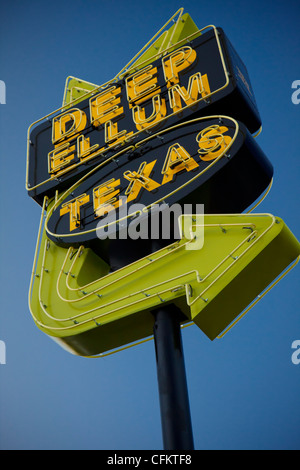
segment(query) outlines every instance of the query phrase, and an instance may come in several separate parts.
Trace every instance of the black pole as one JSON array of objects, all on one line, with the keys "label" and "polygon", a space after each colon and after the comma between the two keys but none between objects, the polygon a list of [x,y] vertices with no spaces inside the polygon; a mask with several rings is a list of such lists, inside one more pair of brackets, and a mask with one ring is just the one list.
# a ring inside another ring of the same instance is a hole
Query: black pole
[{"label": "black pole", "polygon": [[156,355],[157,369],[160,403],[162,427],[164,450],[194,450],[194,446],[188,392],[185,367],[180,323],[181,313],[173,305],[163,307],[153,312],[155,317],[154,330],[154,336]]}]

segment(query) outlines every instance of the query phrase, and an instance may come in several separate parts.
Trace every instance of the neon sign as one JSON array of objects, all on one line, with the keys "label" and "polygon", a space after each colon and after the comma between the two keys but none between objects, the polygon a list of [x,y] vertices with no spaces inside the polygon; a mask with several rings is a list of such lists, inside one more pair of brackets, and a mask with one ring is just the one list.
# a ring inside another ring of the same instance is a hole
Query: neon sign
[{"label": "neon sign", "polygon": [[192,225],[204,224],[204,244],[202,249],[193,252],[186,248],[195,242],[185,237],[158,251],[143,257],[115,272],[109,272],[111,267],[90,248],[83,245],[62,248],[47,238],[45,231],[41,232],[40,255],[35,257],[29,297],[31,311],[35,322],[39,328],[72,353],[85,356],[107,352],[152,336],[153,328],[152,310],[162,305],[172,302],[180,308],[186,317],[186,324],[194,323],[212,340],[223,335],[232,327],[231,322],[242,317],[270,290],[269,284],[275,285],[274,279],[281,273],[287,274],[291,268],[285,270],[296,258],[299,262],[300,244],[281,219],[269,214],[234,214],[229,215],[205,215],[204,219],[194,214]]},{"label": "neon sign", "polygon": [[91,92],[88,98],[74,105],[71,109],[63,109],[58,113],[52,113],[47,119],[29,131],[27,173],[27,187],[29,194],[42,205],[43,195],[54,196],[56,190],[63,190],[100,161],[108,159],[122,148],[130,147],[145,139],[150,133],[155,133],[183,121],[211,114],[229,115],[245,124],[251,133],[255,132],[262,126],[245,67],[234,51],[222,30],[212,26],[211,30],[205,27],[201,36],[193,38],[171,51],[138,70],[132,70],[116,82],[110,83]]},{"label": "neon sign", "polygon": [[[122,214],[124,202],[128,207],[128,218],[135,216],[137,202],[142,202],[147,210],[162,202],[172,205],[184,200],[187,205],[196,201],[205,205],[205,210],[210,213],[218,213],[228,209],[233,212],[241,212],[251,204],[269,185],[273,174],[273,168],[244,125],[231,118],[223,116],[202,118],[182,123],[153,135],[140,142],[138,146],[127,151],[121,151],[109,161],[100,164],[85,175],[70,188],[59,196],[50,210],[47,218],[46,229],[49,237],[57,242],[71,244],[78,242],[82,243],[97,237],[97,228],[105,226],[107,214],[112,210]],[[120,214],[117,219],[123,219]]]},{"label": "neon sign", "polygon": [[[29,307],[36,325],[72,353],[84,356],[101,354],[133,343],[148,340],[153,330],[153,310],[166,303],[175,304],[183,313],[182,324],[194,323],[212,340],[225,334],[271,287],[277,283],[276,277],[283,273],[280,279],[299,261],[300,245],[281,219],[268,214],[238,214],[249,207],[272,182],[273,168],[255,140],[254,133],[261,129],[261,121],[246,68],[221,29],[211,26],[196,31],[188,15],[183,19],[182,10],[174,26],[162,34],[151,49],[111,81],[99,87],[74,80],[65,94],[63,106],[30,126],[28,135],[26,190],[43,207],[29,290]],[[197,211],[188,217],[189,238],[183,228],[183,217],[177,217],[181,237],[175,242],[171,239],[156,251],[152,238],[139,249],[135,239],[121,243],[122,237],[107,242],[97,238],[97,230],[110,228],[109,216],[114,213],[113,229],[121,232],[123,220],[137,217],[137,205],[143,206],[147,218],[153,207],[161,203],[180,206],[187,205],[205,206],[205,218]],[[198,235],[198,229],[203,230],[205,242]]]}]

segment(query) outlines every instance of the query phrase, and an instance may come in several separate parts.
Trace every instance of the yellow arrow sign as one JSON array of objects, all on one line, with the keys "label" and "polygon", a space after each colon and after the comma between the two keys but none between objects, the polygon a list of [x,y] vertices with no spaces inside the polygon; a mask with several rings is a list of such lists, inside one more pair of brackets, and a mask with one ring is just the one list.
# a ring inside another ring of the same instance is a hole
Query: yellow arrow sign
[{"label": "yellow arrow sign", "polygon": [[181,309],[186,318],[186,324],[193,322],[212,340],[222,333],[265,289],[300,256],[300,244],[281,219],[268,214],[247,214],[243,215],[219,215],[191,216],[187,224],[186,215],[180,219],[182,239],[111,274],[110,267],[90,249],[82,246],[67,248],[59,247],[48,239],[42,226],[44,215],[42,217],[35,258],[29,296],[30,309],[37,326],[48,335],[54,338],[73,353],[85,356],[100,354],[152,336],[153,320],[152,311],[162,304],[172,303]]}]

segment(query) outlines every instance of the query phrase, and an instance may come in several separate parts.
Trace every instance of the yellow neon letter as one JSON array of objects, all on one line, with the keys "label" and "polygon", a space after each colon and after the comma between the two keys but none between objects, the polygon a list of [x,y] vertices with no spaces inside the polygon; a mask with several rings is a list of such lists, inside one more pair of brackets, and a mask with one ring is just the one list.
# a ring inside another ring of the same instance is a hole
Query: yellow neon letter
[{"label": "yellow neon letter", "polygon": [[199,98],[199,94],[203,99],[211,93],[210,88],[207,76],[207,74],[202,76],[199,72],[189,77],[188,90],[181,86],[177,84],[169,88],[169,96],[170,106],[173,110],[175,112],[182,108],[182,99],[186,104],[188,106],[193,105]]},{"label": "yellow neon letter", "polygon": [[165,78],[168,88],[175,84],[179,83],[179,72],[186,69],[191,66],[194,61],[195,61],[197,56],[196,51],[189,46],[186,46],[174,52],[165,58],[164,58],[162,62],[164,71]]},{"label": "yellow neon letter", "polygon": [[99,148],[99,144],[96,144],[91,147],[90,144],[90,138],[86,138],[82,135],[78,137],[77,142],[77,148],[78,158],[82,161],[88,160],[93,158],[97,156],[102,153],[105,149],[103,148],[99,150],[96,150]]},{"label": "yellow neon letter", "polygon": [[213,125],[208,127],[203,130],[197,135],[196,140],[198,142],[199,148],[198,152],[202,161],[210,161],[214,160],[220,156],[225,150],[232,140],[231,136],[224,136],[223,134],[228,131],[228,128],[224,126]]},{"label": "yellow neon letter", "polygon": [[80,227],[81,216],[80,211],[81,206],[89,202],[89,195],[84,194],[62,205],[62,209],[60,211],[60,216],[70,213],[70,231],[72,231]]},{"label": "yellow neon letter", "polygon": [[120,189],[115,190],[116,187],[120,185],[120,179],[116,180],[114,178],[96,188],[94,188],[93,193],[94,208],[95,218],[100,217],[113,210],[121,206],[122,204],[122,199],[115,197],[120,193]]},{"label": "yellow neon letter", "polygon": [[97,127],[123,114],[124,111],[122,106],[120,106],[121,98],[117,96],[121,93],[121,87],[114,86],[90,99],[90,107],[91,123],[96,127]]},{"label": "yellow neon letter", "polygon": [[75,145],[70,146],[70,143],[66,142],[52,151],[48,155],[48,170],[49,174],[54,174],[57,176],[67,167],[72,163],[72,161],[75,157]]},{"label": "yellow neon letter", "polygon": [[126,79],[126,83],[127,97],[130,106],[133,102],[136,105],[155,95],[160,92],[160,88],[157,85],[157,77],[155,76],[157,73],[157,68],[150,65],[137,72]]},{"label": "yellow neon letter", "polygon": [[169,147],[168,151],[163,168],[162,173],[164,176],[162,184],[168,183],[173,180],[174,175],[182,171],[191,171],[199,167],[199,165],[180,144],[176,143]]},{"label": "yellow neon letter", "polygon": [[121,92],[121,87],[113,86],[98,95],[90,100],[90,108],[91,122],[96,128],[104,124],[105,126],[105,142],[110,146],[112,146],[122,142],[133,134],[133,132],[128,132],[125,130],[118,132],[118,122],[112,122],[112,120],[124,114],[124,109],[120,104],[122,99],[118,96]]},{"label": "yellow neon letter", "polygon": [[[133,108],[133,119],[138,130],[142,130],[146,128],[151,127],[159,123],[167,114],[166,103],[165,99],[160,97],[160,87],[157,86],[157,68],[150,65],[137,72],[126,79],[126,84],[127,96],[130,108]],[[143,103],[151,99],[152,97],[152,113],[147,118],[146,115],[145,108],[140,106]]]},{"label": "yellow neon letter", "polygon": [[152,96],[152,105],[153,111],[151,115],[147,118],[146,116],[145,109],[138,106],[133,107],[133,119],[135,123],[138,130],[140,130],[156,125],[166,116],[167,112],[166,103],[165,99],[160,97],[160,95]]},{"label": "yellow neon letter", "polygon": [[52,119],[52,140],[53,144],[57,146],[57,144],[62,142],[66,140],[68,141],[74,139],[74,137],[85,129],[87,122],[87,117],[85,113],[79,109],[75,108]]},{"label": "yellow neon letter", "polygon": [[105,143],[106,143],[110,146],[112,146],[118,144],[122,142],[133,134],[133,132],[129,132],[128,134],[126,130],[124,130],[119,132],[118,129],[118,124],[111,121],[108,121],[105,125]]},{"label": "yellow neon letter", "polygon": [[156,189],[161,185],[152,179],[151,180],[150,176],[157,160],[156,160],[148,164],[144,161],[140,166],[138,172],[134,171],[126,171],[123,176],[130,182],[125,192],[125,195],[128,196],[127,202],[134,200],[137,198],[142,188],[147,189],[145,190],[151,191]]}]

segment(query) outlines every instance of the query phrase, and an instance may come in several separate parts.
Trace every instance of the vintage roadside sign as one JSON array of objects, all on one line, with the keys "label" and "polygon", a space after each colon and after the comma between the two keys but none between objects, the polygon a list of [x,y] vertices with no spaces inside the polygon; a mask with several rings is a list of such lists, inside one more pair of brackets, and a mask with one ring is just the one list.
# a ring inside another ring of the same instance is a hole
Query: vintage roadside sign
[{"label": "vintage roadside sign", "polygon": [[151,311],[160,306],[172,303],[179,307],[186,317],[182,323],[194,322],[212,341],[219,335],[300,255],[300,244],[281,219],[271,215],[246,214],[242,215],[217,215],[193,216],[192,230],[197,233],[197,225],[204,225],[204,243],[202,249],[192,250],[195,239],[186,237],[111,274],[110,266],[91,249],[84,246],[64,248],[49,240],[44,229],[41,233],[40,255],[35,266],[30,295],[30,305],[34,320],[40,329],[74,354],[86,356],[99,354],[152,336],[153,320]]},{"label": "vintage roadside sign", "polygon": [[[261,121],[246,68],[221,28],[211,26],[198,30],[190,17],[181,15],[174,26],[160,35],[153,44],[110,82],[99,87],[74,78],[67,80],[63,106],[30,126],[28,133],[26,188],[30,196],[43,207],[29,291],[29,307],[36,326],[73,354],[88,356],[108,353],[151,337],[154,322],[153,311],[161,306],[175,305],[182,313],[181,325],[195,324],[212,340],[223,335],[262,295],[299,261],[300,245],[281,218],[268,214],[240,214],[251,206],[272,183],[273,167],[255,140]],[[191,207],[191,212],[175,217],[174,226],[178,227],[178,238],[169,235],[161,247],[154,247],[152,238],[142,241],[122,239],[125,221],[138,225],[141,215],[148,217],[159,204]],[[106,232],[108,239],[99,237],[99,229]]]},{"label": "vintage roadside sign", "polygon": [[170,205],[203,203],[207,213],[241,212],[251,205],[270,184],[273,174],[272,166],[244,125],[231,118],[223,116],[212,116],[184,122],[155,134],[126,151],[121,151],[109,161],[100,164],[88,173],[61,195],[57,199],[47,218],[46,230],[49,237],[59,243],[82,243],[98,238],[97,229],[111,225],[109,216],[112,211],[116,214],[112,229],[118,228],[120,220],[124,221],[124,207],[126,203],[127,218],[134,217],[141,203],[145,206],[146,211],[163,202]]},{"label": "vintage roadside sign", "polygon": [[64,190],[91,168],[102,162],[111,158],[120,148],[130,147],[145,139],[152,132],[156,133],[180,122],[207,115],[228,115],[244,123],[251,133],[258,132],[261,122],[254,95],[246,68],[228,40],[222,29],[214,27],[208,27],[192,35],[170,51],[166,51],[153,61],[144,67],[140,64],[115,81],[96,88],[82,102],[82,95],[73,104],[48,115],[30,127],[28,138],[27,173],[27,188],[29,195],[41,204],[45,195],[52,197],[56,190]]}]

